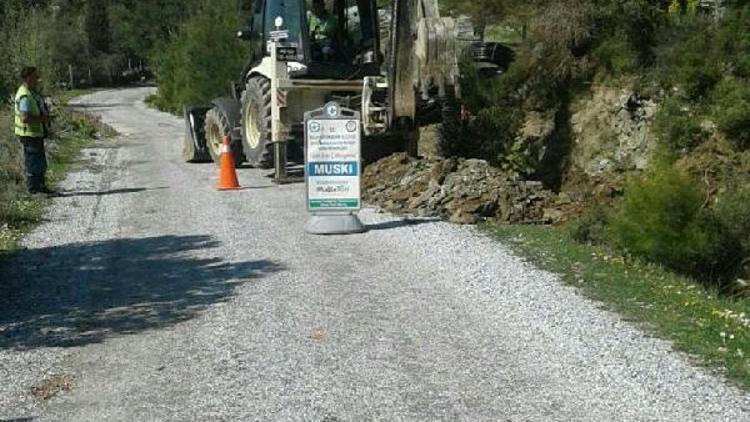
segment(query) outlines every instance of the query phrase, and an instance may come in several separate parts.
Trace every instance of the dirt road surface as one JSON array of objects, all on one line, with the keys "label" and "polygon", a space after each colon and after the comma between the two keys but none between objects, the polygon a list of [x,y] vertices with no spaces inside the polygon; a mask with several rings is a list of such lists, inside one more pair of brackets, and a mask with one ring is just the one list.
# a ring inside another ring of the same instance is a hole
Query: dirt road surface
[{"label": "dirt road surface", "polygon": [[239,176],[245,191],[220,193],[214,190],[216,167],[181,163],[178,145],[184,129],[181,119],[149,109],[142,102],[149,88],[97,92],[77,102],[121,133],[114,139],[101,141],[83,153],[81,166],[60,187],[67,193],[54,201],[45,223],[28,236],[25,249],[4,264],[0,285],[0,420],[73,421],[575,421],[750,421],[750,398],[707,370],[691,366],[689,357],[672,351],[668,342],[652,338],[563,285],[551,274],[539,271],[471,228],[430,221],[408,221],[368,208],[360,214],[370,231],[356,236],[317,237],[303,233],[305,215],[302,184],[274,186],[264,170],[240,169]]}]

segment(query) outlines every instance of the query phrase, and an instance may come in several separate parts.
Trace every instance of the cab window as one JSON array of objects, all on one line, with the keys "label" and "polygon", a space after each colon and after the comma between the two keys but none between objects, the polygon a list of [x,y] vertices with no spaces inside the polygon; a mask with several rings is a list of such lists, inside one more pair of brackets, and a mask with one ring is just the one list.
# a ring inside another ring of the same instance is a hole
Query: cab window
[{"label": "cab window", "polygon": [[306,0],[306,17],[307,29],[311,45],[312,58],[317,61],[350,62],[366,48],[371,48],[374,44],[374,33],[370,0]]}]

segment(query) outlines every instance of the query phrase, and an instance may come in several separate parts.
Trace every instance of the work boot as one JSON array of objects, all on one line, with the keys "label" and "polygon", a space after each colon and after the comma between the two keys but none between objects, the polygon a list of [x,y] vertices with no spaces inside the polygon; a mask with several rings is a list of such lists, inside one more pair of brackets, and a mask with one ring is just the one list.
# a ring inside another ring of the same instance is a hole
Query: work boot
[{"label": "work boot", "polygon": [[48,196],[49,197],[56,197],[60,195],[58,191],[47,188],[49,187],[44,186],[38,191]]},{"label": "work boot", "polygon": [[40,188],[31,188],[28,190],[29,194],[35,197],[55,197],[59,196],[59,193],[46,187],[42,187]]},{"label": "work boot", "polygon": [[48,195],[37,190],[33,190],[33,189],[28,191],[28,195],[30,198],[39,199],[43,199],[48,198]]}]

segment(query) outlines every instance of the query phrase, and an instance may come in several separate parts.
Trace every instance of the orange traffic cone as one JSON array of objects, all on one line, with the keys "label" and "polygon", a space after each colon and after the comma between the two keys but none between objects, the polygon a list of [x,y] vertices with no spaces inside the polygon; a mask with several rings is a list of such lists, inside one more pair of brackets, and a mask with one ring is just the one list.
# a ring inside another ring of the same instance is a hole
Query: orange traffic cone
[{"label": "orange traffic cone", "polygon": [[223,143],[220,157],[219,178],[217,189],[221,191],[226,190],[235,190],[240,188],[235,168],[235,165],[231,149],[229,136],[223,136]]}]

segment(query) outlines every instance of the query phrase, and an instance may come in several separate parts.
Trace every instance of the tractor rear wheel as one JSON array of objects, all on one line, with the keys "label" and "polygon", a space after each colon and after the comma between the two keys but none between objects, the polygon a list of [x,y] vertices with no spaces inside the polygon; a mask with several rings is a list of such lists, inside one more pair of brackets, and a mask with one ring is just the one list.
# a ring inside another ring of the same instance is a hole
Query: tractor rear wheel
[{"label": "tractor rear wheel", "polygon": [[251,166],[261,168],[272,168],[274,164],[273,145],[271,137],[271,84],[267,78],[260,76],[250,78],[247,82],[246,88],[241,97],[242,115],[242,138],[247,160]]},{"label": "tractor rear wheel", "polygon": [[[207,148],[213,161],[218,165],[220,161],[221,151],[224,136],[230,136],[231,132],[231,128],[227,118],[217,106],[207,112],[205,119],[205,132]],[[231,150],[233,155],[235,166],[239,167],[244,160],[241,143],[237,142],[231,142]]]}]

